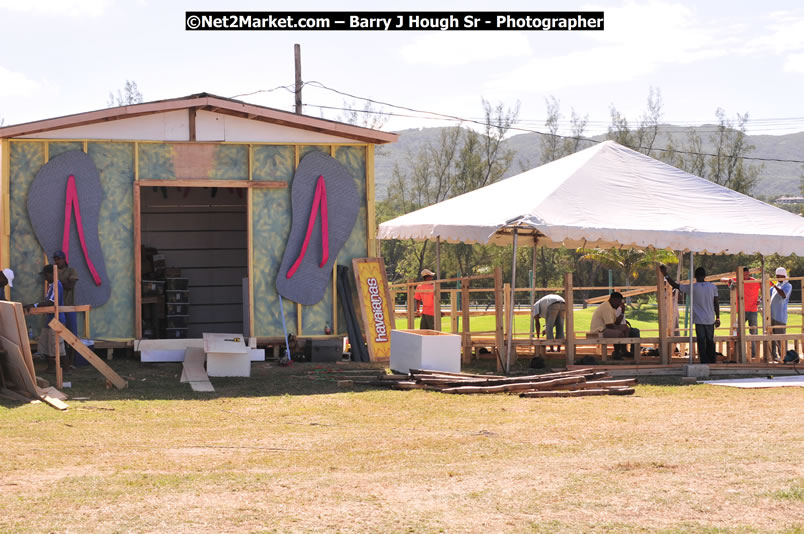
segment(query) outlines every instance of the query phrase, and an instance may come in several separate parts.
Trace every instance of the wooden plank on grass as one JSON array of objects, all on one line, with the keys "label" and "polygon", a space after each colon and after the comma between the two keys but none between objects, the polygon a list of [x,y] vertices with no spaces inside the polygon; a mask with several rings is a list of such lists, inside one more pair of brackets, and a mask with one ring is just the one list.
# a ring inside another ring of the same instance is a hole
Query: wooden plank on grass
[{"label": "wooden plank on grass", "polygon": [[50,321],[49,326],[70,345],[110,382],[119,389],[127,388],[128,382],[120,376],[91,350],[79,339],[54,317],[54,319]]}]

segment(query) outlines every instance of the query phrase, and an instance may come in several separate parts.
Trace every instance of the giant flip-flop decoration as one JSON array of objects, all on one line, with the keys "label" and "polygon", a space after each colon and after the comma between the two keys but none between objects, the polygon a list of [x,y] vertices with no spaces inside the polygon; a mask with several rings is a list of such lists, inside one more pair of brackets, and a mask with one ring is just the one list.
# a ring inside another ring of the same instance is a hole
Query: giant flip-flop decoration
[{"label": "giant flip-flop decoration", "polygon": [[281,296],[304,305],[313,305],[322,299],[331,280],[332,268],[341,249],[348,239],[356,221],[360,202],[354,180],[349,171],[333,158],[317,150],[308,154],[302,159],[294,175],[291,192],[292,214],[291,229],[276,281],[277,290]]},{"label": "giant flip-flop decoration", "polygon": [[54,157],[39,170],[28,192],[27,204],[28,214],[36,237],[48,257],[56,250],[63,250],[71,267],[76,269],[79,279],[75,289],[75,304],[89,304],[94,307],[98,307],[109,301],[111,290],[98,232],[98,225],[103,194],[99,174],[92,159],[81,151],[69,151]]}]

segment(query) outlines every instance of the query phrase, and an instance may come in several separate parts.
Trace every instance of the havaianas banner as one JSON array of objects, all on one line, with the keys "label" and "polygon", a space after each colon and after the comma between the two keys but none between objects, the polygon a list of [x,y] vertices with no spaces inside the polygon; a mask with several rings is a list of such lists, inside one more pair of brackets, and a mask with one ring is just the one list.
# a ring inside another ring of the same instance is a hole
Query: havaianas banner
[{"label": "havaianas banner", "polygon": [[370,361],[385,361],[390,359],[391,352],[390,333],[393,327],[394,318],[393,302],[390,297],[383,258],[355,258],[353,262],[353,267],[365,332],[365,337],[368,345]]}]

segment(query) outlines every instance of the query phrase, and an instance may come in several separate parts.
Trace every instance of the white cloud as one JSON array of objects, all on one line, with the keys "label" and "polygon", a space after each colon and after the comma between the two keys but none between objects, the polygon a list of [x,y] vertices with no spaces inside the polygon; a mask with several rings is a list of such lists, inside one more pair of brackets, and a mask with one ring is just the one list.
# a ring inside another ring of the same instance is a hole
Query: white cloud
[{"label": "white cloud", "polygon": [[27,77],[21,73],[11,71],[0,66],[0,96],[14,96],[25,95],[40,88],[39,83]]},{"label": "white cloud", "polygon": [[485,32],[453,32],[436,33],[423,35],[401,49],[400,54],[405,62],[416,65],[463,65],[510,57],[526,57],[530,55],[531,51],[527,37],[523,34],[518,32],[499,32],[495,33]]},{"label": "white cloud", "polygon": [[581,32],[571,35],[579,40],[586,38],[591,47],[559,55],[533,58],[521,67],[489,83],[488,88],[521,87],[527,85],[536,90],[553,91],[564,87],[628,81],[655,71],[663,64],[683,64],[726,55],[739,41],[731,29],[721,29],[698,19],[694,11],[681,4],[655,1],[647,3],[626,2],[620,7],[584,6],[589,10],[603,10],[605,14],[605,32]]},{"label": "white cloud", "polygon": [[32,13],[40,15],[63,16],[65,15],[79,17],[85,16],[98,17],[102,15],[109,4],[109,0],[0,0],[0,9],[19,12]]},{"label": "white cloud", "polygon": [[747,41],[744,47],[744,53],[773,53],[780,54],[804,49],[804,13],[788,11],[786,12],[775,12],[768,15],[770,22],[767,27],[769,31],[765,34]]},{"label": "white cloud", "polygon": [[800,73],[804,73],[804,53],[799,53],[795,54],[791,54],[786,57],[783,67],[784,72]]}]

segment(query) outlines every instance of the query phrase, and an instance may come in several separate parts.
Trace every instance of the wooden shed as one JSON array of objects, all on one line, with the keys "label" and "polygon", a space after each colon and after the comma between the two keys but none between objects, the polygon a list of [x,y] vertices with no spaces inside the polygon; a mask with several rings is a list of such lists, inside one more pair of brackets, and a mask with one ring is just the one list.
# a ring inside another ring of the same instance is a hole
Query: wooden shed
[{"label": "wooden shed", "polygon": [[[10,297],[14,301],[33,302],[41,297],[42,283],[37,274],[53,250],[43,250],[33,230],[27,207],[28,192],[36,175],[49,160],[68,151],[81,151],[90,157],[99,172],[103,198],[98,219],[99,237],[112,294],[106,303],[91,310],[91,337],[106,339],[141,339],[143,335],[143,309],[150,304],[142,298],[142,254],[145,246],[156,248],[170,267],[178,268],[189,283],[189,312],[187,320],[190,337],[200,337],[201,332],[242,332],[265,338],[282,337],[282,323],[275,280],[290,228],[290,188],[298,162],[310,151],[323,151],[345,166],[353,177],[361,200],[358,218],[335,264],[350,265],[353,258],[376,255],[374,202],[374,145],[396,141],[397,135],[287,112],[203,93],[185,97],[106,109],[0,128],[0,182],[2,186],[2,234],[0,238],[0,266],[12,268],[16,275]],[[328,323],[335,333],[346,332],[337,304],[335,273],[323,300],[311,306],[286,305],[285,316],[289,332],[301,335],[323,335]]]}]

